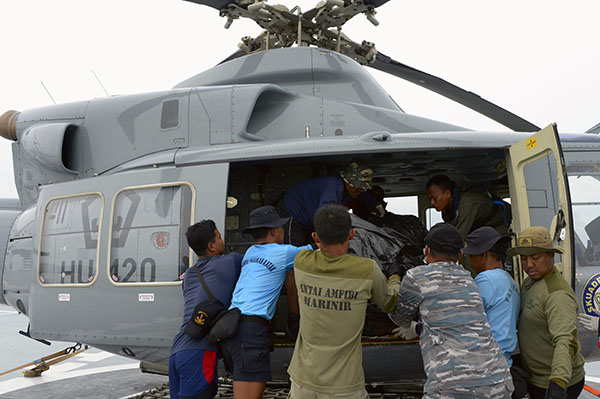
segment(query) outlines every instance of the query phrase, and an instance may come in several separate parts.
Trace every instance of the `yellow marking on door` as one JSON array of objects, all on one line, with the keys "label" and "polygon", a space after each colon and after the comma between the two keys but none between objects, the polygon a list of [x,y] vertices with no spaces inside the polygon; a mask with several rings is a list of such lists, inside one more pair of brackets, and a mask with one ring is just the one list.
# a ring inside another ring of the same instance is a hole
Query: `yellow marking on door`
[{"label": "yellow marking on door", "polygon": [[528,140],[527,139],[526,146],[527,150],[530,150],[536,147],[537,145],[537,141],[535,137],[533,137]]}]

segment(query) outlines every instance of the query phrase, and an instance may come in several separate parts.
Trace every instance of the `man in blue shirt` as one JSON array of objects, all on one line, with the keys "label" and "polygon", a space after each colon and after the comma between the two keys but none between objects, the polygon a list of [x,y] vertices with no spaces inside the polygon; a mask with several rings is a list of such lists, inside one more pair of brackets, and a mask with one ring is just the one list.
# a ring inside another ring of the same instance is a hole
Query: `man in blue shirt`
[{"label": "man in blue shirt", "polygon": [[218,347],[208,344],[208,335],[202,339],[197,340],[184,333],[185,328],[193,313],[195,306],[209,298],[193,268],[197,267],[214,297],[227,307],[230,305],[232,292],[240,272],[242,255],[234,252],[224,255],[224,242],[213,220],[203,220],[189,227],[186,234],[189,245],[199,258],[196,264],[184,273],[182,287],[184,299],[184,312],[183,323],[178,334],[174,338],[170,354],[169,367],[169,375],[170,395],[171,399],[188,398],[210,399],[217,394],[217,361]]},{"label": "man in blue shirt", "polygon": [[520,305],[520,298],[516,283],[510,275],[504,270],[503,263],[504,254],[510,240],[509,236],[501,236],[493,227],[485,226],[477,229],[466,236],[467,245],[463,251],[469,258],[471,264],[477,274],[474,280],[480,290],[485,311],[493,335],[510,367],[512,363],[511,355],[518,346],[516,328]]},{"label": "man in blue shirt", "polygon": [[303,249],[313,249],[310,245],[299,247],[283,245],[284,237],[283,226],[289,219],[280,217],[273,206],[262,206],[250,213],[250,225],[241,231],[251,235],[257,243],[248,249],[242,261],[242,270],[234,291],[230,308],[238,308],[241,313],[239,328],[235,335],[224,342],[223,350],[227,363],[233,366],[233,388],[235,398],[256,399],[261,398],[267,381],[271,380],[269,324],[274,315],[277,301],[287,273],[292,270],[296,254]]},{"label": "man in blue shirt", "polygon": [[312,242],[311,234],[314,230],[313,219],[315,212],[324,205],[331,204],[345,205],[360,197],[362,201],[371,201],[374,209],[378,202],[371,196],[360,195],[371,188],[372,170],[352,161],[340,174],[317,177],[300,182],[291,188],[286,194],[283,201],[284,209],[279,204],[279,209],[282,216],[291,216],[289,225],[286,230],[285,242],[294,245],[304,245]]},{"label": "man in blue shirt", "polygon": [[501,236],[493,227],[485,226],[472,231],[466,238],[467,246],[463,249],[477,275],[474,280],[480,291],[482,301],[492,333],[509,365],[514,387],[513,398],[523,398],[527,393],[527,385],[524,377],[526,373],[517,361],[514,365],[511,356],[518,349],[517,324],[520,308],[520,297],[515,281],[503,267],[504,255],[510,241],[509,236]]}]

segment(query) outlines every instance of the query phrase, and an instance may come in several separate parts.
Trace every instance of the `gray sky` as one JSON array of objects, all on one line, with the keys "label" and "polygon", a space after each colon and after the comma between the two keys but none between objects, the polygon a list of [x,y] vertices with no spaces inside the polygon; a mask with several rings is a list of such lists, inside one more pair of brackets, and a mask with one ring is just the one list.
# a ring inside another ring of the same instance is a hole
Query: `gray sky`
[{"label": "gray sky", "polygon": [[[596,19],[600,12],[600,3],[596,0],[577,0],[570,2],[554,0],[501,1],[461,0],[393,0],[378,9],[379,27],[374,27],[362,16],[358,16],[343,29],[355,41],[367,40],[375,43],[378,50],[398,61],[438,76],[475,93],[541,126],[556,122],[561,132],[583,132],[600,121],[600,53]],[[129,94],[167,89],[193,75],[211,67],[234,51],[242,36],[260,34],[260,28],[250,21],[236,21],[229,30],[223,29],[224,21],[216,10],[179,0],[52,0],[21,0],[0,2],[0,35],[4,42],[0,78],[0,113],[10,109],[22,110],[53,104],[39,82],[44,83],[58,103],[106,96],[90,70],[95,71],[110,94]],[[416,86],[371,70],[375,77],[406,112],[480,130],[506,130],[488,119]],[[13,179],[10,141],[0,139],[0,197],[16,197]],[[304,11],[315,5],[317,1],[271,0],[269,4],[300,5]]]}]

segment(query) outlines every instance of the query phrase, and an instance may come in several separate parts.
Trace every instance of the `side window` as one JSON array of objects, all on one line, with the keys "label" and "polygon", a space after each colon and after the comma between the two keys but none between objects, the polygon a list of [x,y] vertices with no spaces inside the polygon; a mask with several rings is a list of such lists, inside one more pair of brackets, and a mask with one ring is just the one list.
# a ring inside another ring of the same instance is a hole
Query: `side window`
[{"label": "side window", "polygon": [[558,196],[558,185],[555,156],[550,151],[547,155],[528,163],[523,167],[527,193],[527,199],[530,210],[530,220],[531,226],[545,226],[550,230],[552,220],[557,213],[560,206]]},{"label": "side window", "polygon": [[386,210],[392,212],[396,214],[405,215],[413,215],[418,217],[418,196],[409,196],[407,197],[387,197],[384,199],[387,203]]},{"label": "side window", "polygon": [[98,239],[103,208],[103,198],[100,193],[88,193],[74,196],[53,199],[48,202],[44,210],[39,255],[38,279],[41,285],[64,285],[68,284],[81,285],[91,285],[95,280],[97,275],[98,253]]},{"label": "side window", "polygon": [[187,244],[185,233],[191,222],[194,192],[192,186],[185,183],[129,188],[118,193],[113,202],[110,251],[110,280],[116,284],[178,283],[181,274],[186,270],[190,263],[190,250]]},{"label": "side window", "polygon": [[174,128],[179,125],[179,100],[169,100],[162,103],[161,120],[161,129],[164,130]]},{"label": "side window", "polygon": [[438,223],[444,222],[443,221],[442,214],[443,213],[438,211],[434,208],[432,207],[427,209],[425,214],[426,218],[426,227],[428,230],[432,227]]}]

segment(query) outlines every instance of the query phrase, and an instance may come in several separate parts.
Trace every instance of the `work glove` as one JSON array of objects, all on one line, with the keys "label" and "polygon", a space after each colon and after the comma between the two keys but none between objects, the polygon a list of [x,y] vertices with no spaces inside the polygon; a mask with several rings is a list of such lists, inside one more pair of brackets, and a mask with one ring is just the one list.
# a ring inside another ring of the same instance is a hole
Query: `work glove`
[{"label": "work glove", "polygon": [[392,330],[393,335],[403,338],[407,340],[412,340],[417,338],[420,334],[422,326],[420,322],[412,321],[409,327],[398,327]]},{"label": "work glove", "polygon": [[587,331],[598,332],[599,330],[599,326],[600,318],[595,316],[592,316],[587,314],[579,313],[578,315],[578,319],[579,321]]},{"label": "work glove", "polygon": [[377,215],[379,218],[383,218],[385,215],[386,211],[383,206],[382,204],[379,204],[375,207],[375,211]]},{"label": "work glove", "polygon": [[566,389],[564,389],[559,385],[553,381],[550,381],[549,386],[546,392],[545,399],[566,399],[567,397]]}]

